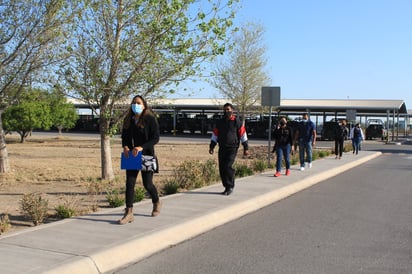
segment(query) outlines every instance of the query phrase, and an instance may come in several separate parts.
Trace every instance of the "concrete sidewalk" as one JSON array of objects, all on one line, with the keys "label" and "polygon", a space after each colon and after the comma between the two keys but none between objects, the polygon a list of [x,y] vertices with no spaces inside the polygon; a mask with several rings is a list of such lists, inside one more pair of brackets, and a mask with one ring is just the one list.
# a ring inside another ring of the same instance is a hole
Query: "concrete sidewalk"
[{"label": "concrete sidewalk", "polygon": [[144,258],[154,253],[200,234],[266,206],[372,159],[379,156],[381,152],[362,151],[358,156],[347,152],[339,161],[333,156],[315,161],[312,168],[299,172],[299,166],[292,166],[290,176],[282,176],[277,178],[273,177],[273,171],[238,179],[233,194],[229,196],[219,195],[224,190],[220,183],[189,192],[166,196],[161,199],[163,205],[161,214],[155,218],[150,217],[152,206],[150,199],[139,203],[134,206],[135,222],[119,226],[116,221],[123,216],[123,207],[100,211],[94,214],[68,219],[23,230],[0,237],[0,273],[109,273],[121,267]]}]

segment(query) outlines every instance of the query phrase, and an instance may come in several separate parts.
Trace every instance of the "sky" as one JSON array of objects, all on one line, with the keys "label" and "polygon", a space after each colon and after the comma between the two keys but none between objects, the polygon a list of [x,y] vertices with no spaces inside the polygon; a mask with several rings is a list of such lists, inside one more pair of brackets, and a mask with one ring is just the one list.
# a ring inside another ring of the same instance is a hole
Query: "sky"
[{"label": "sky", "polygon": [[[253,22],[261,24],[265,28],[264,43],[266,49],[267,65],[266,69],[271,79],[267,86],[281,86],[281,99],[370,99],[403,100],[408,109],[412,109],[412,1],[408,0],[248,0],[241,0],[241,8],[237,15],[236,23]],[[223,97],[213,88],[203,83],[204,87],[200,92],[196,87],[192,97],[199,98]]]}]

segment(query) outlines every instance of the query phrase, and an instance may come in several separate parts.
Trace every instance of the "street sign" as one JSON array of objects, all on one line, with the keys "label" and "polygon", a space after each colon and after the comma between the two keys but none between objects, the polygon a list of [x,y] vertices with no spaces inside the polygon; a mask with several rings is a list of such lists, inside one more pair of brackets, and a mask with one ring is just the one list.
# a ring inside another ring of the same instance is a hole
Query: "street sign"
[{"label": "street sign", "polygon": [[280,87],[262,87],[261,92],[261,105],[264,106],[273,106],[277,107],[280,106]]},{"label": "street sign", "polygon": [[353,122],[356,121],[356,117],[357,113],[355,109],[347,109],[346,112],[346,118],[349,122]]}]

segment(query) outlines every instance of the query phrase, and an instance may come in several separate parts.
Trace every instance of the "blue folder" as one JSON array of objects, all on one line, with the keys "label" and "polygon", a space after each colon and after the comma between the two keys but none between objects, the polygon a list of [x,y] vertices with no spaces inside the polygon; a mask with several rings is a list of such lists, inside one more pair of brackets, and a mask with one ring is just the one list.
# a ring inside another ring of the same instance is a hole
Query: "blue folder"
[{"label": "blue folder", "polygon": [[129,157],[127,158],[125,157],[123,151],[121,154],[121,169],[130,170],[141,170],[142,168],[142,154],[141,150],[136,156],[133,156],[132,151],[129,151]]}]

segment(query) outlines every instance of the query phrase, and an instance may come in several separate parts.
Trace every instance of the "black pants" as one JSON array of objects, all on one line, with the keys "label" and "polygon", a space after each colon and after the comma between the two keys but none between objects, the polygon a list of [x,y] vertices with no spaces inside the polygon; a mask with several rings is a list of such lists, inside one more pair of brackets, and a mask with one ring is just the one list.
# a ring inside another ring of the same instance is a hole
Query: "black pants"
[{"label": "black pants", "polygon": [[341,158],[342,156],[344,145],[344,138],[338,138],[340,139],[335,139],[335,155],[338,156],[338,154]]},{"label": "black pants", "polygon": [[[135,187],[137,176],[139,172],[139,170],[126,170],[126,194],[125,192],[126,200],[126,207],[133,207],[134,200],[135,198]],[[157,203],[159,200],[159,198],[157,190],[154,184],[153,183],[153,172],[143,172],[145,171],[141,172],[143,184],[145,189],[149,192],[150,195],[153,203]]]},{"label": "black pants", "polygon": [[237,154],[238,148],[236,147],[219,147],[218,155],[219,167],[219,171],[223,186],[226,188],[224,189],[230,188],[234,188],[235,184],[235,170],[233,167],[234,162]]}]

